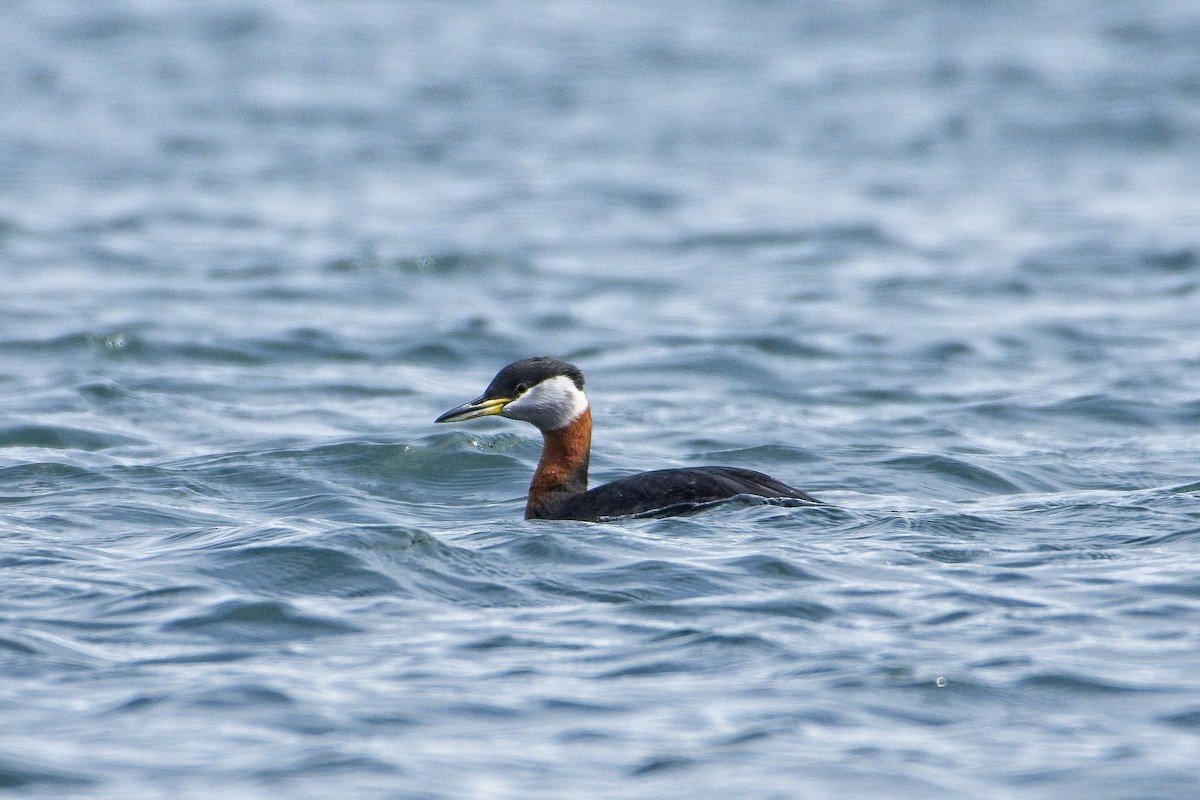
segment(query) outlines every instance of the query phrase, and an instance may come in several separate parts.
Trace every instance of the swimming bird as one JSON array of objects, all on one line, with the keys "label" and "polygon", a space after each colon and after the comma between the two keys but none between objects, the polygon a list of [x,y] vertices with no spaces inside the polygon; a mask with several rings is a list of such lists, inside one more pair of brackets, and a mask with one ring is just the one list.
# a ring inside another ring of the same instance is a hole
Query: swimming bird
[{"label": "swimming bird", "polygon": [[707,466],[656,470],[633,475],[587,490],[592,424],[590,407],[584,391],[584,376],[578,367],[550,357],[533,357],[511,363],[499,371],[480,397],[450,410],[438,417],[436,423],[458,422],[493,415],[529,422],[542,432],[544,440],[542,453],[530,486],[525,513],[525,519],[593,520],[675,509],[682,511],[740,495],[793,499],[815,504],[820,501],[759,471],[725,466]]}]

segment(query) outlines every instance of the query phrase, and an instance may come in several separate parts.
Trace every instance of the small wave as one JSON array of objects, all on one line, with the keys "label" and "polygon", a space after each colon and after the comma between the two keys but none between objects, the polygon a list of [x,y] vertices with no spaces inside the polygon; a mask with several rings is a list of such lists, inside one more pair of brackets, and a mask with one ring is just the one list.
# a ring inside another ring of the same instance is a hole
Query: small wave
[{"label": "small wave", "polygon": [[1074,695],[1123,694],[1151,690],[1156,687],[1145,687],[1100,678],[1079,673],[1057,672],[1042,672],[1021,679],[1017,684],[1022,688],[1042,690],[1058,694]]},{"label": "small wave", "polygon": [[746,447],[706,450],[691,454],[690,458],[697,462],[726,463],[737,466],[756,467],[764,470],[766,465],[806,464],[824,461],[823,456],[810,448],[788,445],[755,445]]},{"label": "small wave", "polygon": [[0,760],[0,790],[31,790],[40,788],[45,789],[48,785],[62,791],[71,793],[92,785],[96,782],[93,778],[76,772],[62,769],[43,764],[37,764],[23,757],[19,765],[6,758]]},{"label": "small wave", "polygon": [[1200,733],[1200,707],[1160,717],[1160,721],[1171,726],[1189,731]]},{"label": "small wave", "polygon": [[1084,394],[1045,406],[1040,410],[1055,415],[1061,415],[1092,424],[1100,422],[1123,426],[1150,427],[1163,418],[1163,412],[1153,404],[1142,401],[1117,398],[1106,394]]},{"label": "small wave", "polygon": [[183,633],[229,643],[258,642],[284,642],[357,632],[358,628],[345,621],[303,612],[290,603],[281,601],[245,600],[222,601],[198,614],[192,614],[165,624],[162,629],[169,633]]},{"label": "small wave", "polygon": [[396,594],[400,590],[395,581],[365,566],[356,556],[327,547],[281,544],[240,548],[213,554],[201,571],[215,577],[230,585],[274,597],[324,595],[343,597],[360,597],[384,594]]},{"label": "small wave", "polygon": [[819,228],[706,231],[683,236],[676,240],[675,245],[679,250],[710,249],[739,249],[822,244],[827,247],[851,248],[860,247],[880,248],[896,245],[895,240],[880,227],[872,223],[831,225]]},{"label": "small wave", "polygon": [[144,440],[121,434],[56,425],[23,424],[0,427],[0,448],[11,447],[22,447],[67,450],[100,451],[124,446],[145,444]]},{"label": "small wave", "polygon": [[772,581],[785,581],[790,584],[799,581],[818,581],[824,578],[800,566],[795,561],[775,555],[757,553],[731,559],[724,562],[726,567],[741,571],[748,575]]},{"label": "small wave", "polygon": [[883,462],[887,466],[903,469],[907,471],[923,473],[984,494],[1017,494],[1023,492],[1024,488],[999,473],[961,459],[947,455],[933,454],[909,455],[888,459]]},{"label": "small wave", "polygon": [[17,464],[0,468],[0,485],[5,493],[0,496],[0,504],[35,502],[53,494],[85,492],[116,485],[111,476],[104,471],[67,463],[47,462]]},{"label": "small wave", "polygon": [[1188,577],[1177,581],[1147,583],[1142,587],[1146,590],[1158,594],[1200,600],[1200,580]]},{"label": "small wave", "polygon": [[211,689],[191,698],[190,703],[197,706],[217,708],[235,708],[272,706],[277,707],[295,706],[297,701],[291,694],[278,688],[252,684],[242,684]]},{"label": "small wave", "polygon": [[148,352],[149,345],[141,335],[132,330],[114,329],[102,332],[85,331],[66,333],[42,339],[6,339],[0,343],[0,352],[15,356],[26,356],[36,358],[79,358],[87,356],[101,356],[107,358],[139,357]]},{"label": "small wave", "polygon": [[704,606],[751,615],[755,617],[765,616],[804,620],[812,622],[819,622],[836,616],[838,612],[823,603],[789,595],[778,595],[743,601],[731,602],[723,599],[703,604]]}]

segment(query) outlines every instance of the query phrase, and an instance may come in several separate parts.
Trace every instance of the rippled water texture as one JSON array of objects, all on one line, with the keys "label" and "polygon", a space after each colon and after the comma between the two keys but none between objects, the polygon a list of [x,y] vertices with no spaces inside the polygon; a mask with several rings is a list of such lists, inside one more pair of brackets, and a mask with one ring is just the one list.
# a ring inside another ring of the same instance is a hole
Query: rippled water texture
[{"label": "rippled water texture", "polygon": [[[0,795],[29,797],[496,798],[1194,798],[1200,759],[1200,20],[1195,3],[625,2],[16,2],[0,10]],[[477,395],[503,363],[542,352],[570,359],[585,369],[596,422],[593,480],[667,466],[719,463],[762,469],[827,501],[830,508],[735,504],[688,516],[601,524],[522,521],[524,493],[541,445],[534,429],[501,419],[434,427],[436,414]]]}]

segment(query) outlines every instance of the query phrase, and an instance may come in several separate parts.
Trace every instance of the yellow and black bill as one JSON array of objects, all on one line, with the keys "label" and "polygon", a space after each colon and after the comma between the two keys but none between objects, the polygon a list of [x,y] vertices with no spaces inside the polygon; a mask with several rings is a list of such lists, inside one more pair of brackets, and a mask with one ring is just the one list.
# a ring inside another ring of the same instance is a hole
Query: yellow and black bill
[{"label": "yellow and black bill", "polygon": [[454,408],[442,414],[436,419],[434,423],[459,422],[481,417],[501,414],[507,404],[511,403],[513,398],[493,397],[484,396]]}]

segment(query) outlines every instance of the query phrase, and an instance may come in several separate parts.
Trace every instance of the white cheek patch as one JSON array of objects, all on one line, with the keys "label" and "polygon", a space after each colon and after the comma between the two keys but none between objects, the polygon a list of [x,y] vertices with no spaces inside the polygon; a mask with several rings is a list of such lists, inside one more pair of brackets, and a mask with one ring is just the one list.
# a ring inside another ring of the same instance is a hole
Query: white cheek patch
[{"label": "white cheek patch", "polygon": [[530,422],[543,431],[556,430],[569,424],[580,416],[588,407],[587,398],[571,379],[564,376],[558,376],[535,385],[517,399],[505,406],[502,416]]}]

